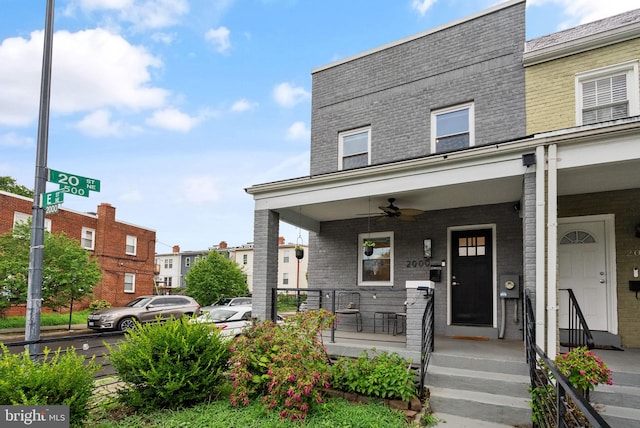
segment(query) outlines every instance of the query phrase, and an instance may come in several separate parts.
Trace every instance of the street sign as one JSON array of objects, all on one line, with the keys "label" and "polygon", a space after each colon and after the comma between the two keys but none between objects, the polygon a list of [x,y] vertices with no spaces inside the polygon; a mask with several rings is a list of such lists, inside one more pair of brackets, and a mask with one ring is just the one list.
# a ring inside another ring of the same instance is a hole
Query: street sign
[{"label": "street sign", "polygon": [[51,205],[61,204],[64,200],[64,196],[65,192],[59,190],[57,191],[50,192],[42,194],[41,195],[40,207],[45,208]]},{"label": "street sign", "polygon": [[87,197],[89,196],[89,191],[93,191],[100,192],[100,181],[95,179],[80,176],[68,173],[50,169],[48,169],[48,179],[47,181],[60,184],[60,190],[66,193],[70,193],[75,195]]},{"label": "street sign", "polygon": [[48,214],[57,214],[59,211],[59,204],[55,204],[53,205],[49,205],[45,207],[45,215]]}]

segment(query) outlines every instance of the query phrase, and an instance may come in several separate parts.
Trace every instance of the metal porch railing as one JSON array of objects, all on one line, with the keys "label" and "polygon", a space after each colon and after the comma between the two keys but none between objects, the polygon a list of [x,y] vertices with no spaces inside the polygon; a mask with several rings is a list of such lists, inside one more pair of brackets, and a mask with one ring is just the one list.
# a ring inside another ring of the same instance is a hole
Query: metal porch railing
[{"label": "metal porch railing", "polygon": [[426,292],[425,296],[427,302],[422,319],[421,355],[420,372],[419,396],[422,401],[425,397],[426,393],[425,383],[428,366],[431,354],[434,350],[435,322],[435,318],[434,289],[430,288]]},{"label": "metal porch railing", "polygon": [[535,343],[536,330],[535,321],[535,316],[528,288],[525,292],[525,338],[527,361],[529,366],[533,407],[532,415],[535,428],[559,428],[572,427],[610,428],[606,421],[599,415],[582,394],[575,389],[564,375],[559,372],[555,365]]},{"label": "metal porch railing", "polygon": [[589,349],[593,349],[595,345],[593,337],[572,289],[559,289],[559,291],[566,291],[569,297],[568,304],[568,327],[567,331],[568,337],[568,341],[562,345],[569,348],[570,350],[576,347],[586,347]]}]

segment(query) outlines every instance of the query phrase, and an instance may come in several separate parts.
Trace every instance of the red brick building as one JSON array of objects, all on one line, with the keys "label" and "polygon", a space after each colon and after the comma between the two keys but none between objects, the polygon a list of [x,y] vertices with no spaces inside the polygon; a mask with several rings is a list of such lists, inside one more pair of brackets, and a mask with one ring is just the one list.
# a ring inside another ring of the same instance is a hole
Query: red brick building
[{"label": "red brick building", "polygon": [[[63,232],[71,238],[75,239],[97,259],[103,274],[101,282],[94,288],[93,298],[108,300],[114,306],[120,306],[140,295],[153,294],[154,286],[154,267],[156,234],[154,230],[130,224],[116,220],[116,208],[107,203],[103,203],[98,206],[97,213],[85,213],[69,210],[61,207],[57,214],[46,214],[45,219],[45,229],[53,233]],[[16,222],[25,221],[32,215],[33,199],[0,191],[0,235],[11,231]],[[24,306],[11,309],[6,315],[24,315]],[[89,300],[74,305],[74,309],[87,307]]]}]

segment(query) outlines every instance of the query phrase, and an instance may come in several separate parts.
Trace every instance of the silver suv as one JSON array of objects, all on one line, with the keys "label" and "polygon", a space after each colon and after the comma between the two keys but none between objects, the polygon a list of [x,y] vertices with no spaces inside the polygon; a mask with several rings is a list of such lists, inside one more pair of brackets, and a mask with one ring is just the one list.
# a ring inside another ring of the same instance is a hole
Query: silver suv
[{"label": "silver suv", "polygon": [[161,321],[165,321],[172,317],[179,319],[184,315],[189,316],[198,315],[200,310],[200,306],[193,298],[186,296],[141,296],[121,307],[116,307],[98,310],[89,315],[87,323],[88,328],[96,330],[119,330],[124,331],[135,327],[135,321],[142,323],[152,322],[159,318]]}]

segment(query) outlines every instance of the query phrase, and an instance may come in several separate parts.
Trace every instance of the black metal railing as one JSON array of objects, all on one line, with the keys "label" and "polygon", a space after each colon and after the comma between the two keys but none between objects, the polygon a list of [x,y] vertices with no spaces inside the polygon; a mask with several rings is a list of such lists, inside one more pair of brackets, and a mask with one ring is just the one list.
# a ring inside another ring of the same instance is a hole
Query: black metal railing
[{"label": "black metal railing", "polygon": [[434,290],[430,288],[424,293],[427,301],[422,320],[421,351],[420,373],[419,396],[422,401],[425,397],[426,393],[426,389],[425,385],[428,366],[431,354],[434,350],[435,322]]},{"label": "black metal railing", "polygon": [[568,327],[567,329],[568,339],[566,343],[562,343],[562,345],[569,348],[570,350],[576,347],[586,347],[589,349],[593,349],[595,345],[593,337],[572,289],[559,289],[559,291],[564,291],[568,292],[569,299],[568,302]]},{"label": "black metal railing", "polygon": [[535,428],[554,428],[577,427],[610,428],[606,421],[601,417],[589,403],[586,398],[571,385],[566,377],[557,369],[555,365],[535,343],[535,316],[528,288],[525,292],[525,314],[526,318],[525,335],[526,354],[530,372],[532,403],[532,417]]}]

